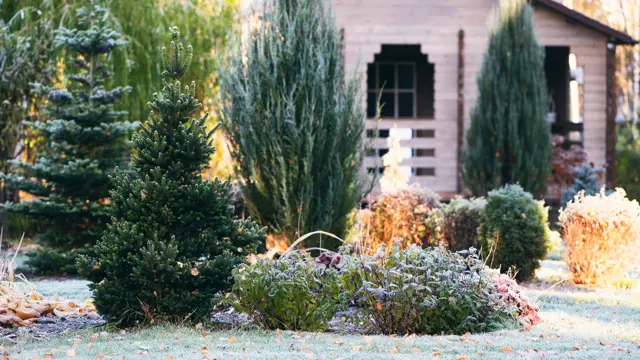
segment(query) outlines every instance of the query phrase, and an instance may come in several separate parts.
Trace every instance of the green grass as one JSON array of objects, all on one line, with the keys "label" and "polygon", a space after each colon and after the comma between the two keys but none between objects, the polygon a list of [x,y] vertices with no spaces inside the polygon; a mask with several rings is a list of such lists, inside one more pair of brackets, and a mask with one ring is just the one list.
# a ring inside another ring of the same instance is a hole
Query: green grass
[{"label": "green grass", "polygon": [[[322,333],[317,334],[267,331],[244,330],[210,332],[205,337],[200,329],[171,326],[163,326],[124,333],[116,330],[99,335],[99,330],[87,330],[65,334],[43,340],[25,339],[18,344],[7,348],[11,359],[32,359],[38,356],[45,360],[45,354],[53,354],[55,358],[68,359],[67,351],[74,349],[76,359],[120,359],[123,355],[128,359],[200,359],[206,356],[210,359],[365,359],[458,359],[465,354],[471,359],[488,359],[539,358],[543,355],[548,359],[631,359],[640,357],[640,291],[636,289],[629,291],[603,290],[593,291],[562,285],[544,291],[549,283],[527,289],[527,294],[540,305],[543,323],[530,329],[514,330],[467,336],[419,336],[415,337],[363,336]],[[41,292],[48,295],[59,294],[62,289],[65,296],[82,299],[88,294],[82,281],[43,281],[35,282]],[[562,262],[545,260],[541,280],[567,277]]]}]

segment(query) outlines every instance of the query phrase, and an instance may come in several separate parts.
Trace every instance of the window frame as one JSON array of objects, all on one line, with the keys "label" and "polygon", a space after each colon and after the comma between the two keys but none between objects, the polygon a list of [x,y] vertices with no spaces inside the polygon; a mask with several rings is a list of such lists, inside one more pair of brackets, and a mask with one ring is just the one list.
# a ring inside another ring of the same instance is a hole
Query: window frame
[{"label": "window frame", "polygon": [[[413,61],[375,61],[370,65],[375,66],[375,88],[373,89],[367,87],[367,93],[376,97],[378,97],[381,93],[386,94],[392,93],[394,97],[394,112],[393,119],[417,119],[418,107],[417,109],[418,95],[418,75],[417,62]],[[380,65],[392,65],[394,69],[394,81],[393,88],[381,88],[380,79]],[[399,117],[399,94],[413,94],[413,103],[412,116]],[[399,65],[410,65],[412,68],[412,82],[413,88],[399,88]]]}]

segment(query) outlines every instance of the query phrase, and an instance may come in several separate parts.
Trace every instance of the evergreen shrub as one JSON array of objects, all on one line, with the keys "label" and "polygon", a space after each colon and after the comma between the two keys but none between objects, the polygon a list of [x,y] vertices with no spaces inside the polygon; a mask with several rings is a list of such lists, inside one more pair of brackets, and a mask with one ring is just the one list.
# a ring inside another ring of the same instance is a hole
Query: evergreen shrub
[{"label": "evergreen shrub", "polygon": [[169,50],[163,50],[163,88],[149,104],[152,110],[150,118],[134,135],[135,154],[131,172],[118,172],[113,177],[111,223],[92,255],[80,257],[78,264],[81,274],[91,282],[96,308],[109,320],[125,326],[162,321],[185,322],[198,322],[210,319],[213,298],[219,292],[232,289],[232,270],[250,255],[264,239],[263,229],[250,219],[240,220],[234,214],[231,182],[203,180],[202,173],[215,149],[211,146],[213,133],[205,129],[205,116],[195,118],[201,105],[195,96],[195,83],[183,87],[180,81],[188,70],[192,55],[191,47],[184,48],[178,41],[179,35],[177,28],[171,28],[172,41]]},{"label": "evergreen shrub", "polygon": [[[343,238],[347,230],[347,217],[356,208],[362,197],[360,171],[362,162],[365,120],[360,79],[356,76],[350,77],[345,72],[339,31],[327,2],[312,0],[267,0],[256,15],[262,21],[249,35],[245,45],[239,40],[230,57],[228,69],[221,78],[221,96],[220,119],[230,144],[230,151],[235,161],[235,172],[240,181],[248,212],[260,223],[268,227],[270,233],[291,242],[307,233],[322,230]],[[339,244],[331,239],[319,236],[309,240],[326,248],[337,248]]]},{"label": "evergreen shrub", "polygon": [[535,200],[531,194],[525,191],[518,185],[507,185],[499,189],[489,192],[478,233],[479,243],[481,247],[483,257],[489,266],[499,268],[503,272],[514,270],[517,272],[515,277],[519,281],[529,280],[533,278],[535,271],[540,265],[539,261],[545,257],[549,241],[550,231],[547,223],[548,209],[544,207],[544,202]]}]

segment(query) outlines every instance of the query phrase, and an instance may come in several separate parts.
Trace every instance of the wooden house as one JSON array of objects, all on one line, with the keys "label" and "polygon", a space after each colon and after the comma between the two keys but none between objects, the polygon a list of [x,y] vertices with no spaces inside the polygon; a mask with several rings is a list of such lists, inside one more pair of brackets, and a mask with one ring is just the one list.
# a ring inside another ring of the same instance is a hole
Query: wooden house
[{"label": "wooden house", "polygon": [[[469,114],[477,97],[476,77],[481,65],[489,34],[488,16],[498,0],[331,0],[343,39],[346,68],[366,71],[362,86],[367,92],[367,134],[376,144],[377,150],[368,154],[364,164],[369,172],[382,171],[380,157],[387,151],[385,138],[396,123],[403,139],[401,143],[405,156],[402,166],[410,173],[412,181],[424,185],[445,196],[461,192],[462,186],[459,175],[460,157],[463,150],[465,129],[469,126]],[[583,146],[595,166],[607,166],[606,179],[609,184],[615,183],[615,143],[616,89],[614,72],[616,47],[636,44],[633,38],[552,0],[532,0],[536,36],[546,51],[545,70],[550,97],[549,116],[553,133],[563,135],[569,141]],[[377,133],[373,130],[376,99],[382,83],[386,83],[381,96],[383,118],[377,126]]]}]

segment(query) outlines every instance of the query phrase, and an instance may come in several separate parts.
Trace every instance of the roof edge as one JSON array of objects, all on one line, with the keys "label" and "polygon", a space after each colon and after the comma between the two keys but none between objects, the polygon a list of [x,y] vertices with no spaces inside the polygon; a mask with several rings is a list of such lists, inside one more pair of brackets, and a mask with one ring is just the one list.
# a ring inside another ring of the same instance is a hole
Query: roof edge
[{"label": "roof edge", "polygon": [[543,6],[583,25],[601,33],[609,37],[615,44],[622,45],[634,45],[638,43],[638,41],[628,34],[624,32],[615,29],[588,16],[582,13],[568,7],[559,2],[552,0],[528,0],[533,5],[539,5]]}]

